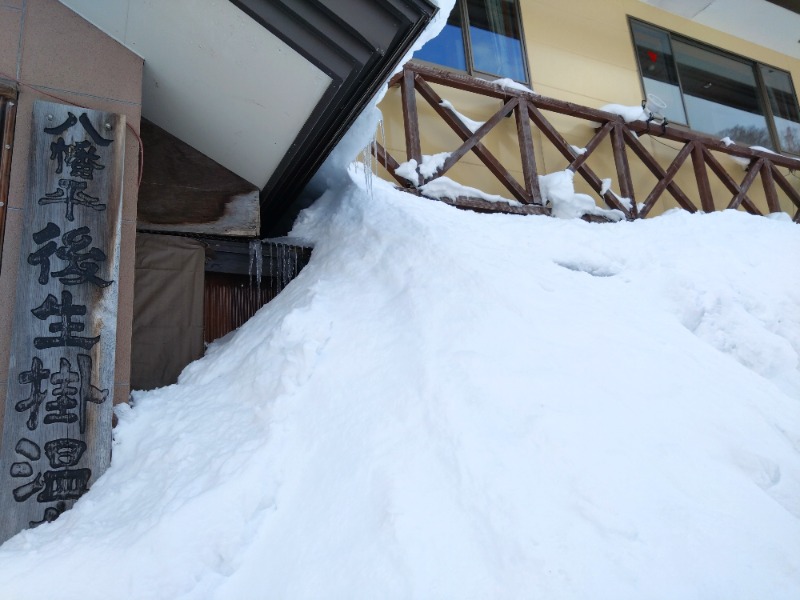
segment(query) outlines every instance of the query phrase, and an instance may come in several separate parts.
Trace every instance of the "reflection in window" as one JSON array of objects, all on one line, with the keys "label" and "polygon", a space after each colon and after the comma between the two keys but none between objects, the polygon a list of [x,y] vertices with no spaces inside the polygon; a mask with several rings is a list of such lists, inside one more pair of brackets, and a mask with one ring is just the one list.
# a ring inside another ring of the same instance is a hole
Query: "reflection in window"
[{"label": "reflection in window", "polygon": [[415,54],[416,58],[460,70],[467,70],[464,42],[461,20],[461,13],[456,5],[449,17],[447,23],[441,33],[434,39],[425,44],[423,48]]},{"label": "reflection in window", "polygon": [[442,33],[423,47],[415,56],[419,59],[466,71],[472,74],[484,74],[499,77],[508,77],[525,83],[527,79],[517,0],[458,0]]},{"label": "reflection in window", "polygon": [[779,143],[782,150],[796,154],[800,154],[800,114],[789,74],[764,65],[760,65],[761,74],[763,79],[772,112]]},{"label": "reflection in window", "polygon": [[515,2],[511,0],[468,0],[467,5],[469,20],[469,30],[474,67],[478,71],[508,77],[520,81],[526,80]]},{"label": "reflection in window", "polygon": [[635,21],[630,21],[644,88],[647,94],[655,94],[667,103],[666,116],[668,120],[688,125],[695,129],[719,138],[728,137],[741,144],[762,146],[771,149],[800,153],[800,119],[797,102],[788,73],[747,60],[671,34],[666,31]]},{"label": "reflection in window", "polygon": [[677,75],[668,34],[665,32],[638,22],[631,22],[632,26],[640,68],[646,94],[654,94],[665,102],[667,106],[663,114],[670,122],[687,124]]},{"label": "reflection in window", "polygon": [[720,138],[729,137],[739,143],[772,148],[772,142],[757,86],[753,64],[716,53],[679,40],[672,40],[684,96],[687,114],[694,128]]}]

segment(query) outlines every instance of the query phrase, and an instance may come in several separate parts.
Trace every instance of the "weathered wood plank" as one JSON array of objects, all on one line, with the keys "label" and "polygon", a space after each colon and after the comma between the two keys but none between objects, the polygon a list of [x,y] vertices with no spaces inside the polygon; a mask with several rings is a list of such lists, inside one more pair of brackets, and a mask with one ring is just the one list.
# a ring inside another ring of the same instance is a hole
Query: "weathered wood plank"
[{"label": "weathered wood plank", "polygon": [[800,169],[800,159],[785,156],[766,152],[749,147],[736,144],[726,144],[719,140],[698,132],[668,126],[664,129],[659,128],[657,133],[651,130],[647,123],[640,121],[627,124],[628,129],[638,134],[647,134],[656,136],[660,138],[686,143],[693,141],[699,142],[707,149],[724,153],[733,156],[750,159],[766,158],[778,165],[793,169]]},{"label": "weathered wood plank", "polygon": [[595,135],[592,138],[584,147],[585,151],[572,161],[569,167],[572,171],[577,171],[580,167],[592,154],[599,145],[616,125],[614,121],[609,121],[596,131]]},{"label": "weathered wood plank", "polygon": [[[415,82],[416,76],[412,70],[405,69],[401,81],[401,94],[404,123],[404,131],[405,135],[407,160],[414,160],[420,163],[422,155],[419,131],[419,121],[415,91]],[[419,181],[415,182],[418,186],[421,181],[421,176]]]},{"label": "weathered wood plank", "polygon": [[666,171],[662,171],[662,175],[645,201],[641,213],[643,217],[649,213],[665,189],[669,187],[678,171],[688,157],[692,152],[695,144],[691,142],[683,147],[673,160],[669,167]]},{"label": "weathered wood plank", "polygon": [[543,96],[533,92],[502,87],[492,82],[466,75],[443,70],[416,63],[407,66],[405,70],[410,70],[423,77],[426,81],[444,86],[500,99],[504,101],[511,97],[524,98],[539,108],[550,111],[601,123],[620,120],[619,116],[603,111],[565,101]]},{"label": "weathered wood plank", "polygon": [[[540,205],[530,204],[518,206],[500,202],[493,202],[483,199],[462,196],[454,199],[446,198],[436,199],[430,198],[461,209],[472,210],[476,212],[497,213],[525,215],[550,215],[550,209]],[[420,197],[428,198],[424,195]]]},{"label": "weathered wood plank", "polygon": [[774,164],[772,174],[774,180],[792,202],[800,209],[800,191],[794,188],[781,172],[780,172]]},{"label": "weathered wood plank", "polygon": [[[481,142],[476,142],[471,149],[495,176],[512,194],[514,198],[524,203],[530,202],[527,192],[515,179],[510,173]],[[416,80],[417,89],[421,95],[439,115],[456,133],[463,141],[467,141],[473,134],[464,124],[461,120],[454,116],[450,111],[441,105],[443,99],[424,81],[419,76]]]},{"label": "weathered wood plank", "polygon": [[631,204],[631,217],[636,218],[638,214],[638,210],[627,156],[625,148],[624,134],[622,130],[625,124],[620,123],[616,123],[611,131],[612,146],[620,192],[622,196],[629,199]]},{"label": "weathered wood plank", "polygon": [[14,141],[14,135],[16,116],[16,97],[11,98],[3,97],[0,101],[0,117],[2,121],[0,144],[0,268],[2,268],[2,252],[5,229],[9,190],[11,163]]},{"label": "weathered wood plank", "polygon": [[[667,173],[644,147],[636,136],[627,127],[623,130],[626,143],[640,159],[649,170],[661,181],[667,176]],[[696,212],[696,207],[676,183],[670,179],[665,187],[673,196],[681,207],[691,212]],[[648,206],[646,201],[645,206],[641,212],[641,216],[646,216],[652,206]]]},{"label": "weathered wood plank", "polygon": [[120,235],[125,116],[39,101],[33,107],[28,183],[19,264],[0,464],[0,542],[23,529],[55,518],[81,496],[107,467],[110,459]]},{"label": "weathered wood plank", "polygon": [[613,193],[609,190],[601,194],[603,186],[602,180],[585,163],[578,160],[580,156],[555,128],[535,106],[529,105],[529,113],[531,118],[540,130],[551,142],[567,161],[578,166],[568,168],[580,174],[595,191],[601,196],[609,207],[620,210],[630,217],[630,210],[621,204]]},{"label": "weathered wood plank", "polygon": [[692,150],[692,161],[699,194],[701,202],[701,209],[707,213],[715,211],[714,203],[705,163],[703,148],[700,142],[694,142]]},{"label": "weathered wood plank", "polygon": [[770,161],[764,160],[761,169],[761,176],[768,208],[771,214],[772,213],[780,212],[780,206],[772,173],[774,167]]},{"label": "weathered wood plank", "polygon": [[518,100],[515,98],[510,100],[502,106],[500,110],[496,113],[480,127],[458,148],[450,154],[439,171],[427,179],[423,179],[423,184],[437,177],[443,175],[465,155],[470,151],[517,106]]},{"label": "weathered wood plank", "polygon": [[522,164],[524,183],[533,204],[539,205],[543,204],[538,178],[538,172],[533,144],[527,100],[523,99],[517,103],[515,111],[518,139],[520,146],[520,155]]},{"label": "weathered wood plank", "polygon": [[759,158],[755,163],[750,165],[749,169],[742,182],[739,186],[739,191],[732,199],[727,208],[730,209],[737,209],[742,202],[747,192],[757,176],[760,174],[762,165],[764,164],[764,158]]},{"label": "weathered wood plank", "polygon": [[258,188],[160,127],[143,119],[140,133],[147,156],[139,190],[137,223],[140,228],[155,231],[204,233],[210,235],[255,236],[260,233],[260,205]]},{"label": "weathered wood plank", "polygon": [[373,147],[373,153],[379,162],[396,181],[404,187],[408,187],[409,182],[405,179],[396,174],[396,170],[400,165],[388,151],[379,142],[374,142]]},{"label": "weathered wood plank", "polygon": [[[710,151],[704,145],[703,151],[704,158],[707,165],[712,171],[729,190],[735,197],[740,191],[740,187],[727,171]],[[749,213],[759,215],[761,214],[749,197],[745,194],[742,200],[742,204]]]}]

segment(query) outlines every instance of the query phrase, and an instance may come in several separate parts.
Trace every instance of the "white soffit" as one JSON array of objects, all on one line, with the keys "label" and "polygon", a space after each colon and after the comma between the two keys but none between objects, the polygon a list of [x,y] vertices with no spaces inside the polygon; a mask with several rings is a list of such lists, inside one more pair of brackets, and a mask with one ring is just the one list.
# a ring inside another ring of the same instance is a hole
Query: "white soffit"
[{"label": "white soffit", "polygon": [[260,188],[264,186],[330,84],[331,78],[227,0],[103,0],[60,0],[67,6],[144,59],[143,94],[143,116]]},{"label": "white soffit", "polygon": [[681,16],[703,25],[728,33],[737,37],[787,55],[795,59],[800,59],[800,15],[763,0],[639,0],[646,3]]}]

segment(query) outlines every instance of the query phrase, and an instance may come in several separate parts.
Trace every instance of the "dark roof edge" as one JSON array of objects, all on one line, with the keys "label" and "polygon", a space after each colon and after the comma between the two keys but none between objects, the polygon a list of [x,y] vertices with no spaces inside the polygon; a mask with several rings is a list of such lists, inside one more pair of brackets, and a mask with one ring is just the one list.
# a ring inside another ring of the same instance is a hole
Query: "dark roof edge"
[{"label": "dark roof edge", "polygon": [[408,51],[438,9],[426,0],[229,0],[330,76],[333,82],[305,124],[261,193],[262,212],[261,216],[262,234],[271,236],[284,234],[282,223],[290,223],[301,208],[296,201],[301,191]]}]

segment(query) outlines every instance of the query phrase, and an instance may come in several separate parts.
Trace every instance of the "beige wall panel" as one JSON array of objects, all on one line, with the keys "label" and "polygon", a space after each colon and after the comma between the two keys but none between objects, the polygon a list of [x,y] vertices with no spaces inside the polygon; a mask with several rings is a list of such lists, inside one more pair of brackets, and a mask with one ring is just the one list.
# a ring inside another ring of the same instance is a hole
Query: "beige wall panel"
[{"label": "beige wall panel", "polygon": [[531,65],[534,90],[541,93],[541,86],[545,85],[563,92],[570,92],[602,100],[602,104],[613,102],[618,103],[636,103],[642,99],[636,71],[626,66],[617,66],[577,54],[571,51],[535,44],[529,44],[529,51],[532,56]]},{"label": "beige wall panel", "polygon": [[536,21],[541,22],[545,19],[540,16],[545,9],[552,9],[574,18],[581,18],[590,20],[596,23],[598,28],[614,25],[618,18],[619,14],[623,13],[624,0],[521,0],[520,3],[524,29],[526,37],[530,40],[534,35]]},{"label": "beige wall panel", "polygon": [[[618,67],[636,68],[635,59],[629,40],[630,36],[627,21],[622,12],[610,13],[610,18],[601,21],[586,15],[584,11],[572,12],[564,10],[561,3],[532,3],[522,2],[525,35],[527,36],[532,75],[536,80],[536,65],[548,59],[547,55],[531,51],[533,45],[557,48],[564,50]],[[601,6],[605,15],[608,10],[605,2],[593,2],[592,6]]]}]

